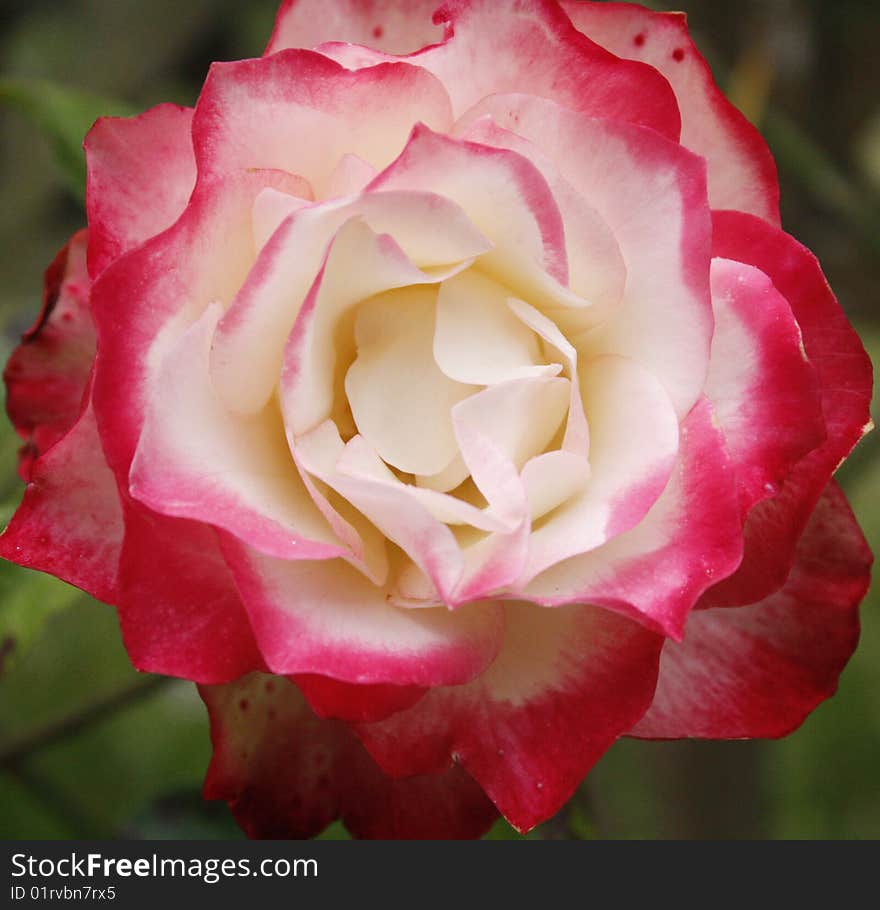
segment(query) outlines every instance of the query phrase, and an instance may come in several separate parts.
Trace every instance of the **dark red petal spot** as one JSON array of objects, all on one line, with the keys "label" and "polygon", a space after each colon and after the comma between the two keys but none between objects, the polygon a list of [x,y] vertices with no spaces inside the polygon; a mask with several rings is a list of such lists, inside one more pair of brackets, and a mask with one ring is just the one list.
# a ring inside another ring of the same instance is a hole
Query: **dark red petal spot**
[{"label": "dark red petal spot", "polygon": [[239,707],[241,711],[247,711],[248,707],[249,707],[249,703],[247,699],[241,699],[239,702]]},{"label": "dark red petal spot", "polygon": [[646,38],[645,33],[639,33],[633,38],[635,46],[641,47],[645,44]]},{"label": "dark red petal spot", "polygon": [[677,62],[681,62],[685,56],[685,52],[683,48],[676,48],[672,54],[672,58]]},{"label": "dark red petal spot", "polygon": [[374,28],[372,33],[374,38],[379,39],[384,35],[384,28],[380,25],[376,25]]}]

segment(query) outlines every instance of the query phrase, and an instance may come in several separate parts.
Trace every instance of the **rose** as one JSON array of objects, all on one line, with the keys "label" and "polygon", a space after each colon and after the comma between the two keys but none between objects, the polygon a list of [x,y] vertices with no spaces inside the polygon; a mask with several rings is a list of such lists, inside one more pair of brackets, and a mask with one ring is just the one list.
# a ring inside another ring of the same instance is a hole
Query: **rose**
[{"label": "rose", "polygon": [[781,736],[830,693],[854,646],[871,557],[832,473],[867,427],[871,367],[811,255],[779,228],[775,167],[761,138],[718,92],[680,17],[617,4],[455,1],[430,18],[433,3],[284,3],[266,57],[213,66],[194,111],[163,104],[132,120],[101,119],[87,137],[89,235],[78,234],[49,270],[43,314],[7,367],[10,417],[28,441],[22,467],[29,488],[0,545],[3,556],[57,575],[118,606],[124,641],[137,668],[196,680],[211,715],[215,752],[205,791],[228,802],[249,834],[311,835],[337,815],[359,836],[478,836],[499,810],[522,831],[553,814],[617,736]]}]

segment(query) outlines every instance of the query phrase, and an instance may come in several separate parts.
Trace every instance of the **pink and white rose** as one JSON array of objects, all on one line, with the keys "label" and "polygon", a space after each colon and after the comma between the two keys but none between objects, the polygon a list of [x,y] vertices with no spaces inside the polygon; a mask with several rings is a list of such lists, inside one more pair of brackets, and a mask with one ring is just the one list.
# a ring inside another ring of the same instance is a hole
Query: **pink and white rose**
[{"label": "pink and white rose", "polygon": [[87,137],[89,230],[76,235],[49,270],[43,313],[6,368],[10,416],[26,440],[25,499],[0,541],[2,556],[54,574],[117,606],[126,647],[138,669],[195,680],[209,709],[215,750],[205,795],[225,799],[252,836],[310,836],[338,816],[360,837],[464,837],[481,835],[499,812],[523,832],[558,811],[605,749],[623,734],[652,738],[782,736],[831,693],[858,637],[857,606],[867,587],[871,555],[832,474],[869,425],[871,365],[811,254],[780,228],[775,167],[763,139],[721,95],[681,16],[624,4],[503,0],[352,0],[286,0],[263,58],[213,65],[194,110],[163,104],[132,119],[100,119]]}]

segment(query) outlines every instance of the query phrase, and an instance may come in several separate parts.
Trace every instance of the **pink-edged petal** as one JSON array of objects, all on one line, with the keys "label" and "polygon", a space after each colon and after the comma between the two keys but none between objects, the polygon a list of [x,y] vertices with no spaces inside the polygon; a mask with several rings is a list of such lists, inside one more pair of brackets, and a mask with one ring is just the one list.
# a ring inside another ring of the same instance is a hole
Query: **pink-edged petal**
[{"label": "pink-edged petal", "polygon": [[454,458],[458,450],[452,425],[451,408],[473,391],[472,387],[455,381],[442,372],[433,359],[436,293],[431,289],[408,288],[393,294],[384,295],[359,307],[355,321],[356,358],[345,374],[345,391],[357,429],[386,463],[406,473],[429,475],[442,471]]},{"label": "pink-edged petal", "polygon": [[61,250],[46,270],[41,311],[34,324],[24,335],[6,365],[3,376],[6,387],[6,411],[16,431],[27,441],[20,454],[19,472],[24,480],[29,480],[34,459],[45,452],[71,428],[81,414],[84,392],[95,354],[95,331],[90,311],[89,282],[86,266],[87,231],[79,231]]},{"label": "pink-edged petal", "polygon": [[716,581],[731,574],[742,559],[742,524],[732,466],[721,431],[715,423],[711,407],[704,399],[682,424],[678,463],[663,494],[637,526],[591,552],[556,565],[533,580],[522,592],[527,597],[548,605],[576,602],[596,603],[624,613],[672,637],[680,638],[689,612],[702,593]]},{"label": "pink-edged petal", "polygon": [[825,429],[816,374],[804,351],[800,332],[789,305],[765,274],[752,266],[717,258],[712,262],[712,294],[716,324],[706,393],[722,426],[736,471],[744,515],[757,502],[775,494],[793,465],[825,440]]},{"label": "pink-edged petal", "polygon": [[[254,208],[255,238],[259,246],[266,241],[248,278],[220,323],[212,351],[212,377],[223,398],[234,410],[249,414],[264,406],[276,389],[288,336],[303,308],[318,335],[312,360],[325,364],[328,374],[337,352],[333,336],[345,308],[390,287],[442,280],[441,268],[457,269],[488,249],[489,244],[457,205],[433,193],[405,192],[370,193],[305,207],[294,197],[268,189],[258,195]],[[305,304],[310,292],[325,299]],[[358,270],[349,269],[351,260],[362,263]]]},{"label": "pink-edged petal", "polygon": [[250,671],[266,669],[232,576],[220,552],[215,530],[201,523],[159,515],[128,499],[125,505],[125,538],[120,559],[119,585],[116,602],[124,644],[135,667],[142,671],[180,677],[201,683],[216,684],[228,682]]},{"label": "pink-edged petal", "polygon": [[838,678],[857,644],[859,633],[858,606],[869,586],[872,556],[842,492],[832,480],[822,495],[797,548],[794,566],[781,590],[756,604],[735,609],[700,610],[691,614],[682,643],[667,642],[662,653],[660,676],[654,703],[632,733],[647,738],[699,737],[712,738],[779,737],[793,731],[818,704],[836,692]]},{"label": "pink-edged petal", "polygon": [[749,514],[745,528],[746,550],[742,565],[732,577],[706,594],[706,606],[735,605],[757,602],[782,585],[793,562],[795,547],[819,496],[835,470],[869,428],[872,372],[869,358],[828,285],[815,257],[793,238],[756,217],[738,212],[721,212],[714,215],[714,253],[718,256],[752,265],[764,272],[790,305],[801,332],[807,356],[818,376],[827,440],[797,464],[775,497],[758,503]]},{"label": "pink-edged petal", "polygon": [[223,551],[234,575],[262,653],[270,670],[280,674],[317,673],[347,682],[426,686],[462,683],[474,678],[492,661],[500,645],[503,619],[498,604],[480,603],[452,612],[445,608],[409,610],[390,605],[384,588],[378,587],[352,567],[340,561],[286,561],[264,556],[224,534],[222,538]]},{"label": "pink-edged petal", "polygon": [[[528,456],[521,453],[549,436],[551,427],[562,419],[567,397],[567,381],[545,377],[523,380],[514,380],[491,387],[463,402],[453,410],[453,421],[460,450],[475,485],[489,503],[489,511],[503,520],[507,526],[468,546],[463,547],[464,571],[456,593],[457,602],[462,603],[506,589],[521,575],[528,559],[530,523],[526,491],[517,471],[519,461]],[[513,415],[517,404],[529,412],[534,422],[531,426],[522,420],[523,411]],[[499,414],[489,415],[493,406],[511,417],[509,424],[497,419]],[[545,406],[548,413],[540,413]]]},{"label": "pink-edged petal", "polygon": [[100,118],[85,138],[85,146],[87,165],[87,209],[90,231],[88,262],[90,274],[95,277],[112,261],[173,224],[183,211],[195,185],[196,166],[191,133],[193,110],[170,104],[161,104],[133,118]]},{"label": "pink-edged petal", "polygon": [[[576,30],[554,0],[523,0],[507,5],[499,16],[497,0],[454,0],[444,3],[435,16],[436,23],[446,25],[445,41],[404,58],[435,74],[448,90],[457,117],[487,95],[506,92],[525,92],[545,97],[583,113],[644,125],[676,141],[680,133],[680,119],[674,95],[667,81],[651,66],[615,57]],[[366,47],[337,43],[321,45],[320,50],[352,68],[371,66],[382,60],[398,59]]]},{"label": "pink-edged petal", "polygon": [[313,711],[321,718],[344,720],[352,722],[372,722],[386,718],[397,712],[413,706],[424,694],[427,689],[417,686],[382,684],[361,684],[342,682],[333,678],[312,674],[298,674],[292,677]]},{"label": "pink-edged petal", "polygon": [[87,404],[81,416],[65,436],[34,462],[23,500],[0,539],[0,556],[20,565],[50,573],[88,592],[100,600],[113,603],[123,530],[122,514],[115,478],[106,464],[91,405]]},{"label": "pink-edged petal", "polygon": [[318,453],[319,464],[312,464],[302,447],[292,446],[291,451],[302,481],[313,501],[340,541],[349,551],[343,557],[355,566],[377,585],[384,585],[387,580],[389,569],[388,550],[385,538],[379,529],[321,478],[332,474],[335,470],[335,460],[343,447],[342,439],[336,433],[331,436],[331,446],[323,449]]},{"label": "pink-edged petal", "polygon": [[93,398],[107,458],[122,485],[127,487],[129,471],[150,397],[152,382],[168,350],[212,302],[228,306],[244,281],[254,261],[251,216],[255,198],[266,186],[289,191],[296,182],[289,175],[251,170],[240,172],[224,180],[200,182],[183,215],[173,226],[112,263],[101,274],[92,288],[92,305],[99,337],[99,352],[96,362]]},{"label": "pink-edged petal", "polygon": [[480,837],[498,814],[477,784],[462,769],[451,767],[438,774],[395,781],[383,774],[344,723],[316,718],[292,682],[262,674],[252,674],[227,686],[200,686],[200,693],[208,708],[214,753],[205,784],[205,798],[226,800],[240,825],[251,838],[303,838],[313,836],[339,817],[356,838],[458,839]]},{"label": "pink-edged petal", "polygon": [[301,50],[287,50],[265,58],[213,64],[197,104],[193,125],[193,141],[200,175],[229,173],[242,168],[278,169],[303,176],[311,184],[317,198],[323,198],[327,181],[344,154],[355,153],[373,167],[382,168],[399,154],[415,121],[421,121],[443,131],[451,125],[450,103],[441,83],[426,70],[403,63],[384,64],[353,73],[319,53]]},{"label": "pink-edged petal", "polygon": [[569,279],[563,220],[549,185],[535,166],[518,153],[454,139],[432,131],[420,123],[413,130],[409,141],[400,156],[370,183],[369,190],[419,190],[437,193],[457,203],[495,247],[480,258],[481,267],[524,296],[553,299],[554,294],[565,293]]},{"label": "pink-edged petal", "polygon": [[590,429],[590,477],[581,494],[565,503],[532,535],[529,567],[522,582],[528,581],[551,566],[578,554],[586,553],[637,525],[649,511],[665,488],[673,470],[679,446],[679,426],[669,395],[657,379],[636,362],[621,357],[605,356],[583,364],[579,369],[586,419]]},{"label": "pink-edged petal", "polygon": [[[393,488],[397,494],[409,496],[439,522],[452,525],[469,524],[475,528],[487,531],[506,530],[517,520],[511,517],[510,497],[499,497],[498,508],[481,509],[464,500],[429,489],[406,484],[390,469],[362,436],[356,434],[344,447],[340,446],[339,456],[335,466],[339,474],[334,482],[355,491],[353,495],[357,496],[356,487],[350,481],[366,481],[369,486],[378,484]],[[394,526],[377,515],[374,519],[382,525]]]},{"label": "pink-edged petal", "polygon": [[493,96],[466,113],[456,124],[455,134],[467,140],[520,153],[534,164],[546,179],[559,208],[564,226],[566,252],[569,268],[569,285],[575,297],[560,296],[558,303],[575,311],[566,315],[572,327],[589,328],[607,315],[621,300],[626,282],[626,267],[616,238],[605,220],[583,195],[574,188],[551,159],[540,152],[535,145],[514,132],[499,127],[491,112],[504,104],[505,96]]},{"label": "pink-edged petal", "polygon": [[[554,162],[564,178],[595,208],[615,237],[627,272],[623,299],[601,326],[575,340],[580,355],[593,356],[605,353],[628,355],[651,369],[668,388],[680,417],[684,417],[702,393],[707,373],[713,326],[709,280],[712,228],[706,189],[705,161],[651,130],[619,122],[589,118],[538,97],[515,95],[486,100],[483,112],[492,115],[499,127],[518,134]],[[528,146],[521,146],[522,154],[528,154]]]},{"label": "pink-edged petal", "polygon": [[[424,499],[429,490],[417,490],[402,483],[385,467],[385,476],[376,470],[383,467],[374,450],[358,435],[344,445],[333,421],[327,421],[295,441],[293,448],[302,466],[333,489],[365,516],[391,541],[401,548],[431,581],[436,597],[449,604],[454,601],[453,594],[463,572],[463,560],[456,540],[450,529],[438,519]],[[345,471],[339,469],[343,454],[346,458]]]},{"label": "pink-edged petal", "polygon": [[757,130],[725,97],[714,81],[710,68],[690,37],[685,13],[656,12],[634,4],[563,1],[562,5],[576,27],[595,42],[620,57],[650,64],[666,78],[674,91],[681,116],[681,143],[707,160],[710,204],[716,209],[729,208],[751,213],[779,226],[779,190],[775,166],[769,149]]},{"label": "pink-edged petal", "polygon": [[168,352],[155,377],[149,406],[131,470],[129,488],[132,496],[161,514],[200,520],[226,529],[269,555],[295,559],[321,559],[342,555],[342,548],[303,485],[292,459],[277,407],[270,407],[254,417],[239,417],[226,410],[210,382],[209,361],[211,341],[221,312],[220,306],[212,305]]},{"label": "pink-edged petal", "polygon": [[288,48],[314,48],[323,43],[333,41],[364,45],[389,54],[408,54],[441,40],[444,32],[443,28],[433,23],[432,16],[440,0],[337,0],[329,4],[323,0],[284,0],[278,12],[273,33],[265,52],[266,56]]},{"label": "pink-edged petal", "polygon": [[559,810],[601,754],[642,716],[653,695],[662,639],[629,620],[596,607],[578,605],[550,610],[531,604],[512,603],[505,606],[506,623],[504,648],[490,668],[479,678],[467,686],[431,689],[415,706],[377,723],[357,725],[357,733],[383,770],[395,776],[435,772],[447,767],[450,757],[476,779],[507,819],[524,832]]}]

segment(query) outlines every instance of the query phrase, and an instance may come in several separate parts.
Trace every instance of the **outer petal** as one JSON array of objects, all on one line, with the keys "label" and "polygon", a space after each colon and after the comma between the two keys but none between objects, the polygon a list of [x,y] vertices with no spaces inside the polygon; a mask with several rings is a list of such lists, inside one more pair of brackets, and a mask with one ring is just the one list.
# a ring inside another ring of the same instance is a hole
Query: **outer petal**
[{"label": "outer petal", "polygon": [[196,168],[191,135],[192,109],[169,104],[162,104],[132,118],[100,118],[85,138],[87,165],[87,209],[90,231],[88,258],[89,270],[94,278],[114,259],[170,226],[180,216],[195,185]]},{"label": "outer petal", "polygon": [[125,506],[125,539],[120,560],[119,591],[116,601],[123,638],[133,664],[140,670],[185,678],[202,683],[224,683],[252,670],[266,669],[230,572],[219,550],[215,532],[210,527],[186,520],[158,515],[129,500]]},{"label": "outer petal", "polygon": [[3,373],[7,389],[6,406],[8,415],[16,430],[28,442],[22,451],[19,469],[23,479],[29,480],[33,460],[52,446],[73,426],[81,412],[83,395],[94,357],[95,333],[89,306],[89,282],[85,262],[88,232],[80,231],[72,237],[46,270],[42,309],[35,323],[23,336],[21,343],[11,356]]},{"label": "outer petal", "polygon": [[652,708],[634,730],[635,735],[650,738],[704,737],[711,738],[779,737],[798,727],[814,707],[836,691],[838,677],[855,648],[859,632],[857,608],[870,583],[871,554],[841,490],[832,482],[825,490],[799,544],[794,567],[782,590],[759,603],[737,609],[720,609],[695,612],[689,620],[683,643],[666,643],[661,660],[660,680]]},{"label": "outer petal", "polygon": [[252,837],[303,838],[317,834],[335,818],[341,818],[356,837],[391,839],[455,839],[480,837],[498,814],[483,792],[465,772],[454,767],[437,774],[393,781],[382,773],[344,723],[316,719],[295,687],[285,680],[254,673],[230,685],[199,688],[209,711],[214,754],[205,785],[205,798],[226,800],[245,831]]},{"label": "outer petal", "polygon": [[[679,139],[680,123],[677,105],[668,82],[650,66],[615,57],[578,32],[553,0],[488,0],[449,0],[436,12],[435,21],[446,25],[445,41],[404,58],[437,76],[449,93],[457,117],[481,99],[495,93],[522,92],[545,97],[585,114],[645,125],[674,140]],[[384,59],[398,59],[365,48],[343,44],[324,44],[320,50],[350,67],[370,66]]]},{"label": "outer petal", "polygon": [[246,171],[224,180],[200,182],[183,216],[172,227],[112,263],[97,279],[92,289],[92,303],[99,339],[94,388],[95,409],[107,457],[123,488],[127,487],[129,470],[152,391],[152,383],[166,352],[211,303],[228,304],[241,286],[254,260],[251,214],[255,197],[266,185],[284,190],[298,185],[294,179],[276,172]]},{"label": "outer petal", "polygon": [[680,639],[688,613],[709,585],[733,572],[742,558],[742,524],[732,468],[720,429],[716,426],[710,404],[704,400],[696,406],[682,425],[678,464],[666,489],[639,525],[591,552],[565,561],[536,577],[523,591],[524,596],[546,604],[589,602],[615,609],[673,637]]},{"label": "outer petal", "polygon": [[773,495],[795,462],[825,441],[825,428],[816,374],[804,351],[800,331],[788,303],[764,273],[750,266],[723,259],[712,260],[712,294],[716,322],[706,394],[722,427],[736,471],[744,515],[756,502]]},{"label": "outer petal", "polygon": [[403,63],[384,64],[357,72],[348,71],[327,57],[310,51],[288,50],[265,58],[212,65],[202,91],[193,121],[193,136],[200,175],[229,173],[240,168],[278,169],[300,175],[310,182],[318,199],[324,194],[325,184],[343,155],[353,152],[376,168],[384,167],[400,152],[414,123],[421,121],[444,132],[452,124],[449,102],[442,85],[428,71]]},{"label": "outer petal", "polygon": [[751,213],[779,226],[779,190],[774,161],[761,135],[726,98],[714,82],[710,68],[688,34],[686,14],[655,12],[634,4],[562,1],[562,5],[577,28],[604,48],[623,58],[642,61],[655,67],[668,81],[674,91],[681,115],[681,144],[708,160],[709,203],[716,209],[729,208]]},{"label": "outer petal", "polygon": [[276,406],[270,405],[257,415],[241,417],[225,409],[210,380],[209,361],[213,333],[222,310],[215,304],[186,332],[166,356],[156,375],[149,408],[130,473],[129,490],[132,496],[160,513],[204,521],[226,529],[260,550],[279,557],[321,559],[341,555],[343,550],[301,481],[287,445],[284,429]]},{"label": "outer petal", "polygon": [[407,54],[442,40],[443,29],[432,22],[432,15],[441,0],[336,0],[331,5],[324,0],[284,0],[278,13],[274,30],[265,54],[271,54],[287,48],[313,48],[327,41],[337,41],[368,46],[389,54]]},{"label": "outer petal", "polygon": [[410,610],[389,605],[386,592],[342,561],[284,561],[261,555],[223,534],[223,549],[249,614],[261,650],[271,671],[282,674],[308,673],[328,676],[347,682],[429,686],[461,683],[472,679],[489,664],[497,652],[502,630],[500,608],[493,603],[480,603],[452,612],[443,607]]},{"label": "outer petal", "polygon": [[549,610],[530,604],[508,604],[504,647],[491,668],[468,686],[432,689],[416,706],[379,723],[357,726],[357,733],[383,769],[395,776],[437,772],[447,768],[450,756],[478,781],[508,820],[522,832],[547,818],[564,803],[599,756],[642,715],[653,694],[662,639],[634,623],[599,608],[581,605]]},{"label": "outer petal", "polygon": [[709,606],[755,603],[782,585],[793,563],[795,546],[820,494],[835,470],[869,427],[872,372],[869,358],[832,293],[814,256],[793,238],[753,216],[735,212],[722,212],[714,214],[714,255],[754,265],[769,276],[777,290],[788,300],[802,333],[805,350],[818,376],[827,435],[826,441],[796,465],[775,497],[760,503],[751,510],[745,527],[746,551],[742,566],[731,578],[710,591],[704,601]]},{"label": "outer petal", "polygon": [[22,502],[0,540],[0,556],[26,567],[48,572],[85,590],[101,600],[113,603],[123,529],[121,509],[115,480],[105,461],[92,409],[89,405],[72,429],[45,454],[36,461]]},{"label": "outer petal", "polygon": [[329,677],[312,674],[297,674],[292,677],[313,711],[321,718],[345,720],[355,722],[370,722],[384,719],[401,710],[411,707],[424,695],[426,689],[416,686],[401,686],[386,684],[359,684],[342,682]]}]

